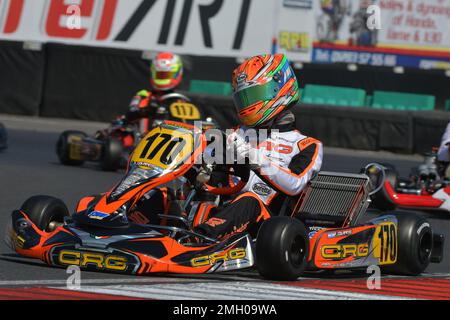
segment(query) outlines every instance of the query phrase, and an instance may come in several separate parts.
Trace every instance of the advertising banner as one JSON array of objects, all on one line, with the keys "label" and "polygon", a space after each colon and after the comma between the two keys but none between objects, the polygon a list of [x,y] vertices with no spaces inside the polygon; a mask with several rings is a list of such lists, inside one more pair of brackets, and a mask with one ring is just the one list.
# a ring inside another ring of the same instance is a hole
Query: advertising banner
[{"label": "advertising banner", "polygon": [[450,0],[321,0],[317,0],[314,7],[315,25],[314,39],[313,62],[324,63],[355,63],[364,65],[393,67],[398,66],[428,69],[450,69]]},{"label": "advertising banner", "polygon": [[237,57],[253,55],[257,53],[270,51],[273,35],[275,2],[271,0],[103,0],[0,0],[0,39],[21,41],[58,42],[72,44],[156,51],[169,50],[182,54]]},{"label": "advertising banner", "polygon": [[276,36],[276,51],[282,53],[286,54],[291,61],[310,62],[312,54],[313,46],[315,18],[313,8],[313,1],[298,1],[286,0],[282,2],[278,1],[278,12],[276,24],[277,24],[275,32]]},{"label": "advertising banner", "polygon": [[398,66],[428,69],[450,69],[450,0],[137,0],[0,0],[0,40],[47,42],[153,51],[169,50],[177,53],[204,56],[245,57],[268,52],[279,52],[287,54],[291,61],[323,63],[353,63],[365,65],[393,67]]}]

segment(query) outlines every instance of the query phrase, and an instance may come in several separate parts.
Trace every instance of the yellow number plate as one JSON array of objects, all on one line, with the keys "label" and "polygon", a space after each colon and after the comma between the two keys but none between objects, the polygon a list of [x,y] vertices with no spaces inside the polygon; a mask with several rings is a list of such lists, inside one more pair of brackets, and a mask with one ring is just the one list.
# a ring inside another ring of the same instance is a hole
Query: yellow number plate
[{"label": "yellow number plate", "polygon": [[80,160],[82,159],[81,154],[81,147],[80,143],[82,140],[82,138],[77,136],[70,136],[69,139],[70,147],[70,151],[69,155],[70,159],[75,160]]},{"label": "yellow number plate", "polygon": [[200,112],[197,107],[193,104],[184,102],[175,102],[171,104],[169,108],[171,116],[182,120],[200,120],[201,118]]},{"label": "yellow number plate", "polygon": [[377,226],[374,237],[373,242],[374,253],[374,257],[378,259],[380,265],[388,264],[392,264],[397,261],[398,245],[397,227],[395,223],[391,222],[385,222]]},{"label": "yellow number plate", "polygon": [[177,130],[165,127],[156,127],[147,134],[141,141],[133,153],[131,161],[136,164],[142,167],[157,167],[165,170],[170,167],[175,167],[182,163],[186,159],[190,157],[194,150],[194,137],[192,133],[184,130]]}]

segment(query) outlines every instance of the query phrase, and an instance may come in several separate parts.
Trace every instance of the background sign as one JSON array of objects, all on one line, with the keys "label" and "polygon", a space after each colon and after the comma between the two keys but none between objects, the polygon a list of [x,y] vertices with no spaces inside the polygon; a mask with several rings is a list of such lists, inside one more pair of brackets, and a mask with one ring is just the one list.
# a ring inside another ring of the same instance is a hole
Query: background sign
[{"label": "background sign", "polygon": [[[256,52],[267,52],[270,48],[273,30],[273,9],[276,2],[269,0],[131,0],[0,0],[0,39],[25,41],[30,40],[45,42],[62,42],[71,44],[160,51],[169,50],[183,54],[219,56],[245,56],[252,55]],[[81,29],[68,29],[71,21],[69,5],[79,5],[81,17]]]},{"label": "background sign", "polygon": [[[314,8],[315,22],[315,37],[313,57],[313,62],[326,63],[356,63],[375,66],[401,66],[421,68],[450,68],[450,0],[405,0],[401,1],[397,0],[326,0],[317,2]],[[372,5],[377,5],[380,9],[381,30],[369,30],[366,23],[370,16],[366,9]]]},{"label": "background sign", "polygon": [[[290,60],[295,61],[310,62],[311,58],[313,46],[313,39],[314,35],[312,26],[313,26],[315,22],[312,7],[314,1],[284,1],[283,4],[279,3],[278,12],[279,16],[277,20],[276,35],[277,40],[278,52],[286,54]],[[295,2],[297,6],[287,6]],[[306,2],[310,5],[300,5],[301,3],[305,4]]]},{"label": "background sign", "polygon": [[[0,0],[0,39],[21,41],[60,42],[71,44],[155,51],[168,50],[182,54],[233,57],[243,57],[270,52],[283,52],[293,61],[325,63],[355,63],[374,66],[402,66],[429,69],[450,69],[450,0],[244,0]],[[381,30],[368,30],[367,21],[370,17],[366,9],[373,4],[380,8]],[[79,5],[81,18],[80,29],[69,29],[73,17],[69,14],[71,5]]]}]

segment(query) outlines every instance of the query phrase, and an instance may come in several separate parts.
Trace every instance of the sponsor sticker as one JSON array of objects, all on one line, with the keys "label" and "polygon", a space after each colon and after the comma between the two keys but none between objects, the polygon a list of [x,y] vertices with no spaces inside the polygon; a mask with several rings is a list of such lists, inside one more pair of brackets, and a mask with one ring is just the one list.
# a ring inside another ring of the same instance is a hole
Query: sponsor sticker
[{"label": "sponsor sticker", "polygon": [[266,196],[271,194],[272,190],[270,187],[263,183],[257,183],[252,186],[252,190],[257,194],[262,196]]},{"label": "sponsor sticker", "polygon": [[310,238],[314,237],[315,233],[316,235],[318,231],[311,231],[313,232],[309,232],[308,237],[309,235],[309,239],[312,239]]},{"label": "sponsor sticker", "polygon": [[218,252],[208,255],[198,257],[191,259],[191,264],[193,267],[197,267],[213,265],[219,262],[225,263],[229,261],[245,259],[247,254],[245,248],[236,248],[225,252]]},{"label": "sponsor sticker", "polygon": [[91,219],[102,220],[107,217],[109,216],[109,214],[97,211],[94,211],[92,212],[88,215]]},{"label": "sponsor sticker", "polygon": [[127,258],[115,255],[107,255],[102,253],[92,252],[87,252],[71,250],[60,250],[58,257],[59,263],[63,265],[74,265],[85,268],[90,267],[94,267],[99,270],[123,271],[127,270],[128,262]]},{"label": "sponsor sticker", "polygon": [[352,234],[352,230],[350,229],[348,230],[344,230],[329,232],[328,234],[328,238],[333,238],[338,237],[351,235]]}]

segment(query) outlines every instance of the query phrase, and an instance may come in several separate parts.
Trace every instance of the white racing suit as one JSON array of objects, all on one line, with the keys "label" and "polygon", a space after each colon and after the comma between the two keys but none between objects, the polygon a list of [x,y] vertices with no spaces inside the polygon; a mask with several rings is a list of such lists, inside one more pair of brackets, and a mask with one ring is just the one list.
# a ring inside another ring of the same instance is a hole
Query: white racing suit
[{"label": "white racing suit", "polygon": [[313,138],[304,135],[294,128],[292,123],[272,130],[265,141],[259,141],[258,149],[264,161],[260,167],[251,171],[248,182],[240,194],[235,197],[231,203],[223,208],[217,209],[205,204],[195,227],[195,231],[217,239],[224,239],[237,232],[247,231],[254,235],[261,223],[272,215],[271,209],[277,198],[281,195],[292,197],[298,196],[310,180],[321,169],[323,154],[323,148],[321,142]]},{"label": "white racing suit", "polygon": [[449,149],[450,139],[450,124],[449,122],[444,133],[442,137],[441,144],[438,153],[438,161],[443,162],[450,162],[450,153]]},{"label": "white racing suit", "polygon": [[449,149],[450,141],[450,124],[449,122],[444,133],[442,137],[440,147],[438,151],[438,154],[437,159],[439,163],[441,170],[440,174],[444,176],[445,176],[446,179],[450,179],[450,147]]}]

